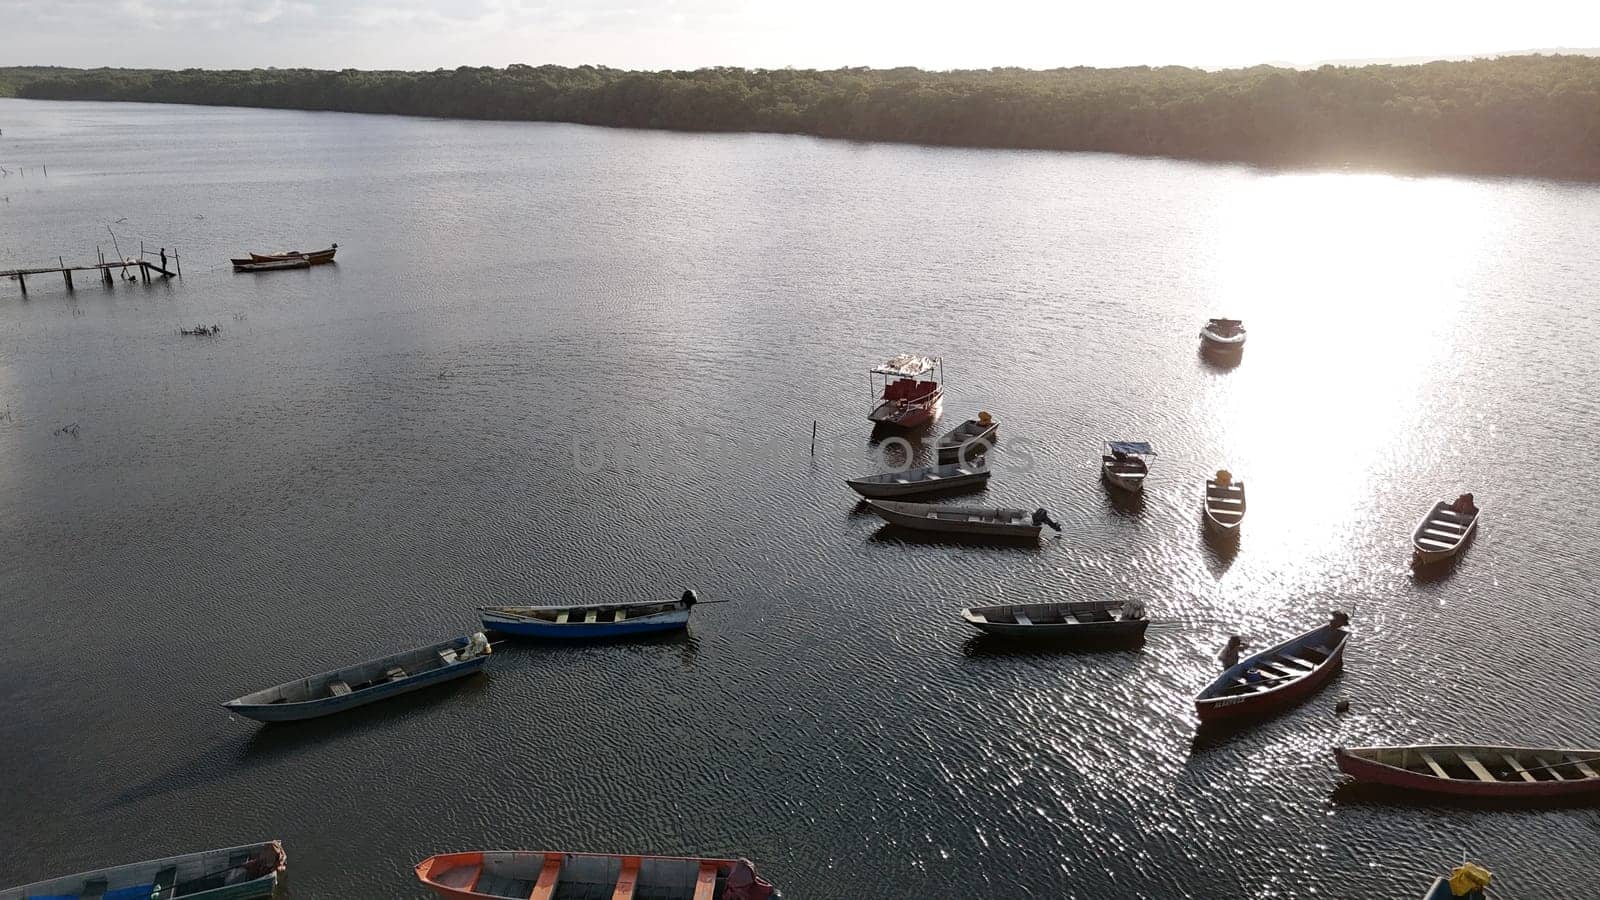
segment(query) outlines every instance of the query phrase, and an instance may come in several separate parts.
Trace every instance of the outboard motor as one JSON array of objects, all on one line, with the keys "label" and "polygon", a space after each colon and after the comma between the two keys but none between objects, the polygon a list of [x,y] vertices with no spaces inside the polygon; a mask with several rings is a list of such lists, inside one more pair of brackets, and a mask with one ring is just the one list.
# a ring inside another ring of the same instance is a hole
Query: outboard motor
[{"label": "outboard motor", "polygon": [[1035,526],[1047,525],[1058,533],[1062,531],[1060,524],[1053,520],[1047,510],[1043,508],[1037,508],[1032,515],[1032,521]]},{"label": "outboard motor", "polygon": [[680,598],[685,607],[691,607],[698,602],[698,595],[694,590],[690,589],[685,591]]}]

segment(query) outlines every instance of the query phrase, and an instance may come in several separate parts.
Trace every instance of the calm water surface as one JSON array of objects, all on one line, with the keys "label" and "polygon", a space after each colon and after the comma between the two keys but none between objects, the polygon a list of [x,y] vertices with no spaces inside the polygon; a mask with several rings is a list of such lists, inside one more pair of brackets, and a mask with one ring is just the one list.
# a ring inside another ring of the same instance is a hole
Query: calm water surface
[{"label": "calm water surface", "polygon": [[[1559,183],[1262,171],[1159,160],[245,110],[0,101],[0,269],[114,252],[177,246],[184,280],[106,287],[81,274],[72,296],[50,275],[0,286],[0,797],[0,884],[193,849],[279,837],[288,845],[291,898],[419,898],[409,866],[432,852],[489,847],[750,855],[793,898],[1410,898],[1465,853],[1497,871],[1503,898],[1585,897],[1600,877],[1593,808],[1502,812],[1402,804],[1339,790],[1330,745],[1448,740],[1600,745],[1595,519],[1600,188]],[[1066,531],[1028,548],[929,544],[883,528],[841,483],[884,464],[867,427],[867,367],[902,349],[945,357],[948,422],[989,409],[1003,425],[996,477],[979,502],[1053,509]],[[686,638],[596,646],[505,646],[484,677],[303,727],[265,729],[217,707],[248,690],[469,630],[481,602],[670,597],[686,586],[729,604],[701,607]],[[1238,734],[1197,736],[1190,703],[1230,630],[1261,640],[1310,627],[1337,605],[1355,618],[1346,673],[1303,708]],[[1131,597],[1186,627],[1154,630],[1142,651],[1095,655],[1012,654],[974,637],[954,613],[973,600]],[[1476,546],[1439,578],[1417,579],[1408,567],[1408,530],[1431,502],[1472,489],[1487,512]],[[1199,531],[1201,477],[1224,465],[1248,482],[1252,509],[1236,556],[1209,550]],[[1113,505],[1095,476],[1099,441],[1148,438],[1162,451],[1141,506]],[[232,274],[229,255],[340,242],[337,266],[259,276]],[[1247,319],[1252,340],[1238,368],[1218,369],[1196,356],[1198,323],[1224,312]],[[179,338],[178,325],[215,322],[219,338]]]}]

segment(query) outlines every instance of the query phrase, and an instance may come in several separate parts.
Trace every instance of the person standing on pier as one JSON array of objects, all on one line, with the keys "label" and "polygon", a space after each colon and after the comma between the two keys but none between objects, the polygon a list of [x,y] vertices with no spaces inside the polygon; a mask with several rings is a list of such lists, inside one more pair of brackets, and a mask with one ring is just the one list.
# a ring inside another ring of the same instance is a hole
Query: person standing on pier
[{"label": "person standing on pier", "polygon": [[163,272],[167,269],[167,259],[164,248],[160,248],[160,259]]}]

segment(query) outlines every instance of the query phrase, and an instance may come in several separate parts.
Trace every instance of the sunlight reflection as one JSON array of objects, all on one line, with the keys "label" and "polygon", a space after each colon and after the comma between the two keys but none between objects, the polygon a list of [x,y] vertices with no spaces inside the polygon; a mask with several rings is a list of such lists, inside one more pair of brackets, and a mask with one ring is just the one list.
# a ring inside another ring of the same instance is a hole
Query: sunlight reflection
[{"label": "sunlight reflection", "polygon": [[1250,183],[1236,204],[1220,212],[1217,311],[1245,319],[1251,337],[1241,366],[1216,378],[1216,389],[1197,400],[1197,414],[1217,424],[1219,465],[1245,479],[1251,504],[1244,537],[1250,555],[1268,557],[1307,584],[1336,579],[1360,524],[1373,516],[1374,481],[1385,478],[1386,458],[1426,450],[1427,436],[1413,433],[1420,402],[1437,379],[1450,379],[1456,319],[1470,292],[1472,275],[1491,235],[1488,211],[1480,207],[1481,190],[1464,181],[1406,179],[1380,175],[1308,174],[1263,178]]}]

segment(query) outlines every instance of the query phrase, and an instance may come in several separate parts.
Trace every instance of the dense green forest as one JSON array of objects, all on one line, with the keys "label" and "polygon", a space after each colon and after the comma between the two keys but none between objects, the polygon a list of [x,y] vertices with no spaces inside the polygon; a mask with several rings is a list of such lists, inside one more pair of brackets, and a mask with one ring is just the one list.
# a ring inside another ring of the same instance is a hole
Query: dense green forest
[{"label": "dense green forest", "polygon": [[1600,180],[1600,58],[1581,56],[1524,56],[1469,61],[1292,70],[1270,67],[1210,72],[1182,67],[1103,69],[924,71],[913,69],[627,71],[593,67],[464,68],[428,72],[283,70],[207,71],[0,69],[0,89],[27,98],[143,101],[493,119],[556,121],[612,126],[708,131],[759,131],[943,145],[1098,151],[1297,166],[1353,166],[1403,170],[1517,174]]}]

